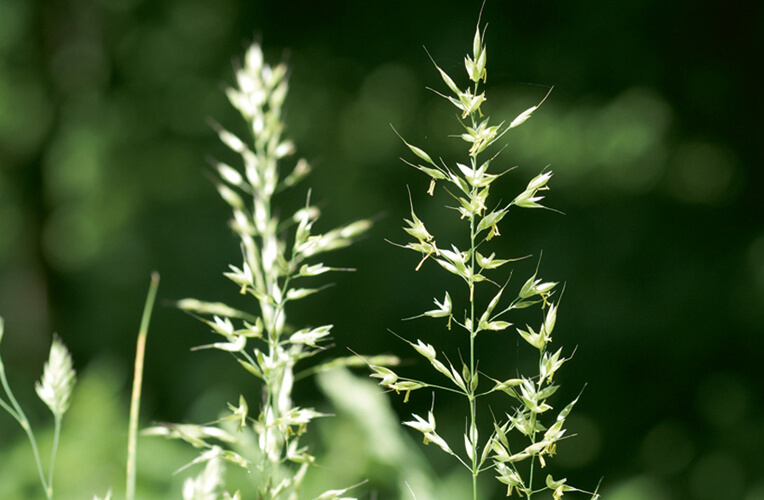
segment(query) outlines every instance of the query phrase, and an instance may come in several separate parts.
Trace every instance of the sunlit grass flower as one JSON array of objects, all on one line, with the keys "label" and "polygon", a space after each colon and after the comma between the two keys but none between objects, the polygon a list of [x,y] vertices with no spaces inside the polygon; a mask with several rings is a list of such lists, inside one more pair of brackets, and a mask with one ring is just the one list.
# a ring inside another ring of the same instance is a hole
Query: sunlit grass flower
[{"label": "sunlit grass flower", "polygon": [[[293,160],[295,145],[285,134],[286,126],[282,119],[282,107],[288,92],[287,67],[283,63],[273,66],[266,63],[260,46],[256,44],[247,49],[243,66],[236,70],[236,87],[227,89],[225,94],[247,123],[248,137],[241,138],[220,125],[214,125],[219,139],[240,157],[239,168],[220,161],[213,161],[218,193],[233,211],[230,226],[239,239],[243,260],[240,265],[231,265],[224,275],[234,283],[239,292],[252,300],[253,308],[243,311],[219,302],[184,299],[177,302],[179,308],[194,315],[207,325],[218,340],[195,349],[215,349],[231,354],[239,365],[254,376],[262,389],[261,403],[256,408],[241,395],[237,406],[229,403],[219,419],[207,425],[168,424],[148,429],[149,433],[184,440],[200,450],[200,455],[192,464],[207,462],[205,470],[195,479],[189,479],[184,489],[184,498],[217,498],[224,494],[222,464],[228,463],[247,469],[253,480],[254,498],[269,500],[297,498],[306,470],[315,460],[308,448],[299,443],[311,422],[326,415],[311,408],[299,407],[292,398],[298,364],[326,348],[334,325],[297,327],[290,325],[288,313],[294,303],[320,292],[326,286],[314,286],[312,281],[328,272],[344,270],[315,260],[329,252],[346,247],[371,226],[369,221],[361,220],[321,233],[314,229],[320,215],[320,209],[311,203],[309,190],[305,203],[291,213],[274,200],[280,192],[297,184],[312,170],[306,159]],[[319,498],[338,499],[346,490],[330,490]],[[255,434],[255,439],[242,439],[246,432]],[[242,443],[254,443],[255,449],[246,449]]]},{"label": "sunlit grass flower", "polygon": [[75,382],[75,374],[71,357],[68,351],[59,338],[55,336],[52,343],[48,360],[45,365],[41,380],[37,382],[35,388],[38,396],[58,419],[62,416],[69,407],[72,392]]},{"label": "sunlit grass flower", "polygon": [[[50,349],[48,361],[45,363],[41,380],[36,383],[35,387],[37,395],[50,410],[54,417],[54,427],[53,438],[47,476],[44,471],[36,439],[28,418],[16,399],[7,380],[4,364],[0,355],[0,383],[8,400],[0,397],[0,407],[9,413],[20,425],[25,432],[31,445],[40,481],[48,499],[53,498],[53,483],[54,467],[57,454],[63,416],[69,408],[72,393],[76,380],[76,376],[71,357],[68,350],[58,336],[54,336]],[[4,334],[4,320],[0,316],[0,343]]]},{"label": "sunlit grass flower", "polygon": [[[467,144],[465,160],[453,162],[437,159],[424,149],[402,140],[417,159],[405,162],[430,177],[427,193],[434,196],[437,184],[443,186],[460,217],[465,235],[462,241],[447,243],[426,229],[426,223],[417,215],[411,202],[411,215],[403,229],[414,240],[398,246],[421,254],[416,271],[428,260],[435,262],[446,272],[457,277],[467,291],[465,304],[454,304],[455,290],[440,291],[443,301],[435,299],[436,307],[409,319],[426,317],[445,320],[447,329],[455,328],[464,334],[465,345],[459,352],[460,366],[439,360],[435,348],[424,340],[406,341],[439,375],[438,383],[409,379],[387,368],[372,365],[373,377],[381,379],[380,385],[396,391],[405,391],[407,400],[411,391],[427,388],[460,394],[465,398],[467,414],[462,452],[437,433],[434,409],[424,418],[416,414],[403,424],[423,434],[425,444],[433,443],[464,466],[472,475],[472,499],[478,499],[478,475],[493,468],[497,479],[508,487],[507,494],[530,498],[544,490],[550,490],[556,500],[568,491],[581,491],[567,485],[565,479],[552,480],[550,475],[543,485],[533,475],[555,454],[557,442],[565,435],[565,420],[578,398],[555,414],[550,399],[560,386],[552,384],[555,373],[568,360],[560,347],[552,353],[548,349],[557,318],[560,298],[555,296],[557,284],[537,278],[538,270],[521,286],[513,299],[508,291],[509,277],[495,278],[505,265],[518,259],[501,259],[488,248],[501,234],[499,227],[508,212],[517,208],[545,208],[543,192],[548,190],[553,171],[546,170],[532,179],[524,190],[509,203],[491,202],[491,188],[500,175],[490,171],[499,154],[484,160],[480,155],[512,129],[526,122],[545,99],[520,114],[509,123],[492,124],[481,107],[489,100],[480,85],[487,80],[487,55],[483,32],[477,26],[473,40],[472,52],[464,58],[469,83],[463,88],[433,60],[433,64],[451,95],[435,92],[456,108],[463,132],[458,136]],[[511,335],[509,315],[513,310],[539,306],[543,320],[540,327],[516,328],[517,335],[529,345],[538,357],[538,373],[497,380],[478,370],[476,343],[485,333]],[[488,409],[482,398],[493,393],[508,395],[514,408],[503,418],[496,414],[492,431],[481,442],[477,414]],[[487,304],[477,300],[476,288],[488,290],[491,297]],[[494,383],[486,388],[485,381]]]}]

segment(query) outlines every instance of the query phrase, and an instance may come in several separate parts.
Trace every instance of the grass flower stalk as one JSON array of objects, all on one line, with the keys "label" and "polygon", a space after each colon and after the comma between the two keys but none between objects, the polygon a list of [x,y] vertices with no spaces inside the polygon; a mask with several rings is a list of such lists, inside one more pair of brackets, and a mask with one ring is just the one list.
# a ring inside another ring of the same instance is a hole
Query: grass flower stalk
[{"label": "grass flower stalk", "polygon": [[[260,45],[252,45],[246,53],[243,66],[236,71],[236,87],[227,90],[228,99],[247,123],[248,137],[243,139],[219,125],[214,126],[221,141],[241,158],[240,168],[214,160],[217,191],[232,210],[231,228],[239,240],[244,262],[224,273],[242,294],[253,300],[252,310],[242,312],[223,303],[186,299],[177,302],[179,308],[192,314],[209,326],[219,340],[197,348],[221,350],[232,355],[238,364],[259,382],[262,404],[253,416],[248,400],[242,395],[235,404],[230,403],[222,418],[208,425],[169,424],[151,429],[152,433],[185,440],[201,450],[194,463],[207,462],[206,468],[197,479],[187,481],[183,498],[219,498],[215,494],[239,499],[240,491],[231,495],[223,490],[222,463],[234,464],[253,472],[255,494],[246,497],[265,500],[296,499],[306,472],[315,459],[299,440],[311,422],[324,415],[316,410],[296,405],[292,397],[294,382],[302,376],[297,370],[298,364],[324,350],[333,325],[295,327],[288,322],[288,311],[293,304],[326,288],[312,284],[316,277],[332,271],[346,270],[315,261],[318,256],[347,246],[370,227],[370,221],[361,220],[319,234],[313,229],[321,211],[311,203],[309,190],[306,202],[286,218],[279,217],[288,210],[276,203],[277,195],[304,179],[312,168],[305,159],[294,160],[295,146],[285,135],[282,107],[288,92],[287,67],[284,63],[273,66],[266,63]],[[253,432],[255,449],[242,449],[243,432]],[[319,498],[328,500],[343,498],[344,490],[330,490]]]},{"label": "grass flower stalk", "polygon": [[[548,489],[556,500],[571,491],[581,491],[548,474],[544,482],[538,480],[538,467],[544,467],[565,434],[564,423],[577,398],[554,415],[549,399],[559,387],[554,381],[555,373],[569,359],[562,355],[562,349],[550,349],[560,299],[555,297],[558,283],[537,278],[538,270],[522,285],[514,298],[509,297],[509,272],[498,278],[508,264],[518,259],[498,257],[491,248],[502,235],[499,228],[508,211],[523,208],[543,208],[544,193],[548,190],[552,172],[546,169],[531,180],[523,191],[509,202],[494,201],[490,190],[504,172],[494,173],[498,153],[487,156],[487,150],[512,129],[525,123],[543,102],[529,108],[511,121],[494,124],[484,113],[487,52],[479,22],[474,34],[472,50],[463,60],[469,83],[464,88],[432,60],[448,93],[435,92],[456,108],[461,131],[458,137],[465,142],[465,161],[449,163],[404,140],[415,159],[406,163],[430,177],[427,193],[434,196],[437,185],[443,186],[464,229],[465,239],[459,242],[446,243],[432,234],[412,206],[404,230],[413,240],[401,246],[420,255],[417,270],[427,261],[433,262],[458,279],[466,289],[459,294],[446,290],[442,301],[435,299],[436,308],[417,315],[446,322],[445,328],[461,331],[465,339],[467,356],[456,366],[433,346],[420,339],[407,343],[435,369],[440,382],[422,381],[404,377],[387,368],[372,365],[373,377],[381,379],[380,385],[404,394],[423,388],[460,394],[466,401],[466,429],[461,444],[450,443],[437,432],[435,407],[424,417],[415,414],[405,425],[421,433],[425,444],[433,443],[467,469],[471,475],[473,500],[478,500],[479,475],[492,470],[499,481],[507,486],[507,495],[517,494],[528,499]],[[540,308],[541,327],[535,329],[529,326],[515,331],[538,356],[538,372],[509,378],[505,376],[492,377],[478,370],[476,343],[486,335],[511,335],[509,315],[514,311],[532,307]],[[493,428],[487,435],[478,428],[479,413],[488,410],[484,398],[490,394],[510,396],[504,418],[494,416]],[[455,304],[451,297],[467,296],[467,304]]]},{"label": "grass flower stalk", "polygon": [[[54,336],[51,346],[48,359],[44,366],[42,378],[35,385],[35,389],[38,396],[51,412],[54,418],[54,429],[53,440],[47,474],[45,473],[36,439],[28,418],[16,399],[8,382],[4,363],[0,356],[0,383],[8,400],[0,398],[0,406],[10,414],[21,426],[28,438],[32,449],[40,481],[47,499],[53,499],[53,483],[54,469],[61,431],[62,420],[69,407],[72,393],[76,380],[76,374],[73,367],[71,356],[63,343],[58,336]],[[0,343],[4,334],[4,321],[0,316]]]}]

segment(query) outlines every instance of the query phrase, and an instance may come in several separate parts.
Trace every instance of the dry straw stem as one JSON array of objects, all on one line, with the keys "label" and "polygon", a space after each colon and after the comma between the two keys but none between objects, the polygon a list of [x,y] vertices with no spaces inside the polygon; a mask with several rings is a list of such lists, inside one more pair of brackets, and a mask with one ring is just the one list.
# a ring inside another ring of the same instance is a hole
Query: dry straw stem
[{"label": "dry straw stem", "polygon": [[144,360],[146,344],[151,315],[155,301],[160,278],[159,274],[155,272],[151,274],[151,281],[142,316],[136,347],[134,373],[131,400],[127,453],[126,478],[126,500],[134,500],[135,495],[137,464],[137,437],[142,385]]}]

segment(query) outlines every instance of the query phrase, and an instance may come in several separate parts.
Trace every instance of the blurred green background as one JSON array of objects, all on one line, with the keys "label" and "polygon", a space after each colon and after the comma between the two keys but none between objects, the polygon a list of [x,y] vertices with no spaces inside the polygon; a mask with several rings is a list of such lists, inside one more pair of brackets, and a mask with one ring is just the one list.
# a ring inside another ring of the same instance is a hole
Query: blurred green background
[{"label": "blurred green background", "polygon": [[[443,215],[445,199],[426,197],[427,179],[398,160],[407,153],[390,124],[412,143],[453,160],[463,146],[446,135],[460,133],[450,105],[424,87],[443,87],[422,46],[461,83],[464,54],[469,50],[481,1],[442,1],[77,0],[0,0],[0,314],[7,320],[2,352],[13,387],[40,430],[48,421],[32,390],[56,331],[72,351],[81,381],[68,421],[57,489],[62,498],[80,498],[121,486],[127,398],[135,337],[151,270],[161,272],[160,302],[187,297],[237,302],[236,288],[220,275],[241,256],[226,223],[228,212],[210,182],[207,157],[235,161],[213,135],[210,118],[233,129],[242,125],[221,91],[232,82],[233,64],[252,40],[261,40],[271,63],[286,59],[292,71],[286,118],[299,152],[318,168],[287,202],[302,201],[309,184],[324,213],[318,228],[324,230],[360,217],[378,217],[374,230],[354,247],[330,258],[331,264],[358,268],[356,272],[332,277],[337,286],[302,304],[294,323],[335,324],[336,353],[409,353],[387,329],[436,344],[444,339],[403,318],[420,313],[443,289],[442,274],[428,267],[415,274],[416,256],[384,242],[405,240],[400,220],[409,214],[407,184],[424,221]],[[494,121],[509,120],[555,89],[529,122],[505,136],[504,165],[517,166],[496,196],[508,200],[549,163],[554,172],[548,203],[566,214],[524,210],[507,218],[502,230],[505,255],[535,255],[515,268],[522,281],[532,273],[542,249],[541,277],[567,282],[554,340],[576,355],[560,374],[562,402],[587,387],[569,422],[578,437],[561,445],[555,469],[579,486],[593,488],[602,476],[604,497],[614,500],[764,499],[764,376],[761,365],[764,337],[764,205],[760,85],[755,85],[764,46],[764,7],[755,2],[625,0],[578,2],[488,0],[482,19],[488,23],[488,112]],[[243,393],[258,399],[249,379],[223,355],[188,350],[209,340],[204,326],[161,302],[155,312],[149,340],[143,412],[145,421],[211,421],[215,410]],[[40,497],[23,433],[8,415],[0,415],[0,497],[13,500]],[[188,450],[144,440],[141,467],[145,498],[178,498],[179,478],[168,475],[190,457]],[[509,335],[483,344],[481,369],[512,375],[521,350]],[[340,446],[352,425],[321,424],[327,457],[354,454]],[[400,472],[369,459],[359,473],[377,477],[365,489],[367,497]],[[422,394],[406,405],[393,398],[401,419],[430,406],[430,396]],[[425,449],[445,485],[454,465]],[[297,395],[308,404],[322,405],[317,386],[306,383]],[[451,430],[463,432],[462,410],[454,406]]]}]

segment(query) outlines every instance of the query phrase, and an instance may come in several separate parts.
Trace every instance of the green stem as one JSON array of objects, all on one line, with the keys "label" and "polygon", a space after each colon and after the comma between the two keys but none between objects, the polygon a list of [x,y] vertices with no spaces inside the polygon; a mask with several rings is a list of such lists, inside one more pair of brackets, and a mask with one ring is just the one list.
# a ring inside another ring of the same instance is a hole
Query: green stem
[{"label": "green stem", "polygon": [[[469,281],[470,315],[470,380],[466,381],[469,392],[470,414],[470,426],[468,430],[472,452],[472,480],[473,500],[478,500],[478,487],[477,480],[479,473],[479,466],[477,448],[472,431],[477,425],[477,414],[475,390],[472,384],[476,369],[475,362],[475,345],[476,333],[479,326],[475,324],[475,301],[474,297],[476,258],[476,227],[475,220],[479,213],[470,214],[470,277]],[[470,164],[474,172],[477,167],[477,160],[476,155],[470,157]],[[473,128],[477,127],[475,114],[471,112],[470,117]],[[471,199],[474,199],[477,194],[477,189],[472,186]],[[477,96],[478,85],[476,82],[475,87],[475,93]]]},{"label": "green stem", "polygon": [[[33,452],[40,481],[48,499],[52,498],[52,491],[45,477],[37,444],[30,423],[23,410],[15,398],[7,380],[4,364],[0,359],[0,382],[12,406],[12,409],[3,401],[2,407],[12,415],[17,421],[25,432],[30,442]],[[0,329],[2,329],[2,323],[0,319]]]},{"label": "green stem", "polygon": [[[280,299],[276,305],[268,302],[268,296],[260,302],[261,311],[265,312],[267,308],[271,313],[271,323],[265,325],[267,332],[268,356],[274,361],[279,360],[278,365],[269,378],[264,381],[265,395],[265,411],[270,411],[272,421],[276,421],[283,416],[279,403],[279,395],[284,387],[288,370],[293,369],[280,359],[282,328],[278,325],[283,325],[285,312],[285,294],[288,287],[289,277],[286,278],[283,284],[279,283],[279,269],[267,269],[263,267],[263,273],[266,288],[271,295],[278,288]],[[278,482],[275,476],[280,459],[271,460],[269,450],[270,444],[268,440],[271,435],[271,425],[263,421],[265,429],[265,448],[263,452],[262,464],[264,475],[267,479],[265,493],[271,498],[275,498],[272,489]],[[262,245],[260,259],[264,266],[271,260],[266,260],[262,254],[270,248],[278,247],[278,235],[270,229],[277,225],[267,224],[268,232],[262,235]],[[271,206],[269,195],[262,193],[266,198],[265,206],[268,221],[271,216],[270,210]],[[283,441],[283,436],[273,438]]]},{"label": "green stem", "polygon": [[133,384],[132,390],[128,436],[126,475],[126,500],[134,500],[135,496],[137,461],[137,438],[141,396],[143,371],[147,333],[159,283],[159,274],[155,272],[151,274],[151,281],[142,316],[136,348]]},{"label": "green stem", "polygon": [[48,484],[46,493],[48,493],[48,498],[53,498],[53,477],[55,460],[59,443],[61,428],[62,414],[54,414],[54,433],[48,472]]},{"label": "green stem", "polygon": [[477,427],[476,416],[477,411],[476,406],[475,391],[471,382],[475,372],[475,341],[476,335],[474,290],[475,252],[475,219],[473,215],[470,219],[470,246],[471,250],[470,255],[470,323],[471,327],[470,336],[470,381],[465,381],[469,390],[470,416],[470,423],[469,436],[472,449],[472,478],[473,500],[477,500],[478,496],[477,491],[477,479],[479,472],[479,468],[477,452],[477,444],[473,439],[474,435],[471,430]]},{"label": "green stem", "polygon": [[[531,458],[530,466],[527,498],[530,499],[533,493],[533,487],[534,473],[536,458],[534,454]],[[534,413],[532,417],[532,425],[535,430],[536,424],[536,414]],[[536,432],[534,429],[531,439],[534,445],[536,441]]]}]

